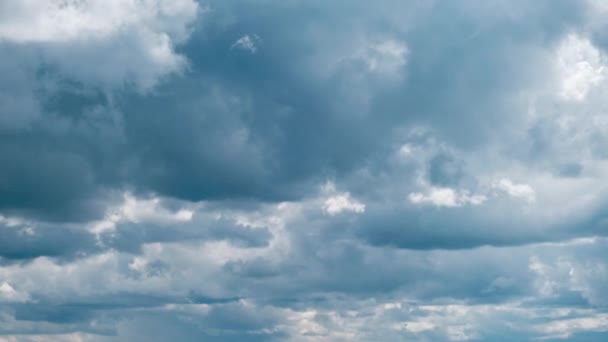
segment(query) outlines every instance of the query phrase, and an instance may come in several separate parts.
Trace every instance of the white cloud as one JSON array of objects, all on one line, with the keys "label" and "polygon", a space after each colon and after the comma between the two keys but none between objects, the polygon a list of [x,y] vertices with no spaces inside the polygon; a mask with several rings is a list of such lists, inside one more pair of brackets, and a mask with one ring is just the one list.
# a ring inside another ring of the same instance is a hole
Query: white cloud
[{"label": "white cloud", "polygon": [[165,32],[176,38],[184,38],[186,34],[185,27],[179,23],[170,23],[174,20],[189,19],[197,10],[197,3],[187,0],[170,1],[164,0],[108,0],[102,1],[84,0],[7,0],[2,3],[2,9],[5,14],[0,22],[0,38],[17,43],[49,43],[58,42],[83,41],[91,39],[102,39],[118,34],[123,30],[136,28],[144,30],[153,30],[159,32]]},{"label": "white cloud", "polygon": [[260,40],[259,36],[255,35],[249,36],[251,35],[245,35],[232,44],[231,48],[237,48],[245,50],[254,53],[257,51],[259,42]]},{"label": "white cloud", "polygon": [[503,178],[493,184],[494,188],[504,192],[510,196],[516,198],[521,198],[526,200],[529,202],[534,202],[536,199],[536,194],[534,189],[530,185],[526,184],[517,184],[510,180],[511,179]]},{"label": "white cloud", "polygon": [[465,341],[474,339],[478,336],[474,332],[472,324],[466,324],[464,325],[451,326],[446,328],[446,335],[450,341]]},{"label": "white cloud", "polygon": [[327,193],[330,196],[324,200],[322,207],[324,211],[331,215],[335,215],[345,211],[349,211],[357,213],[361,213],[365,212],[366,205],[352,198],[349,192],[344,192],[340,193],[336,191],[334,183],[328,182],[323,187],[323,192]]},{"label": "white cloud", "polygon": [[389,73],[394,72],[399,68],[406,64],[406,60],[408,52],[407,46],[403,43],[396,40],[386,40],[379,43],[370,45],[364,54],[363,58],[369,70],[373,72],[387,72]]},{"label": "white cloud", "polygon": [[328,214],[334,215],[340,213],[344,211],[351,211],[357,213],[363,213],[365,210],[365,205],[351,198],[350,193],[345,193],[337,195],[328,198],[325,202],[323,208]]},{"label": "white cloud", "polygon": [[600,52],[592,44],[588,39],[580,37],[576,35],[568,35],[562,42],[557,51],[556,62],[560,83],[560,90],[559,94],[563,99],[575,101],[580,101],[584,100],[591,89],[605,78],[605,68],[604,59]]},{"label": "white cloud", "polygon": [[399,155],[403,158],[407,158],[411,157],[414,153],[415,148],[410,144],[405,144],[401,146],[399,150]]},{"label": "white cloud", "polygon": [[83,82],[109,87],[133,83],[141,89],[147,89],[155,85],[159,78],[169,73],[181,70],[186,64],[186,59],[174,51],[173,46],[188,38],[190,25],[197,16],[198,6],[194,0],[108,0],[104,1],[82,0],[8,0],[0,3],[0,41],[7,41],[18,44],[37,44],[43,52],[43,62],[57,66],[62,72]]},{"label": "white cloud", "polygon": [[571,337],[574,333],[594,331],[597,332],[608,332],[608,314],[599,314],[586,317],[558,320],[552,321],[548,323],[537,326],[536,329],[541,332],[547,335],[546,338],[556,338],[565,339]]},{"label": "white cloud", "polygon": [[467,191],[457,191],[451,188],[432,187],[426,194],[419,192],[410,193],[408,197],[411,203],[418,204],[431,204],[440,207],[459,207],[465,205],[479,205],[483,203],[487,200],[487,196],[476,194],[471,194]]},{"label": "white cloud", "polygon": [[0,301],[11,302],[23,302],[29,300],[28,294],[21,293],[15,290],[10,284],[6,282],[2,282],[0,285]]},{"label": "white cloud", "polygon": [[2,215],[0,215],[0,224],[2,224],[8,227],[15,227],[20,225],[24,222],[21,219],[13,217],[6,217]]},{"label": "white cloud", "polygon": [[404,329],[411,332],[415,333],[424,332],[422,331],[432,330],[436,328],[435,324],[431,322],[425,321],[412,321],[406,323]]},{"label": "white cloud", "polygon": [[194,214],[192,210],[182,208],[176,211],[172,211],[162,206],[160,199],[155,197],[148,199],[139,199],[128,193],[123,194],[124,201],[119,207],[109,212],[103,220],[91,224],[90,231],[97,234],[115,230],[117,223],[126,221],[135,223],[148,222],[158,222],[162,223],[173,222],[177,223],[191,221]]},{"label": "white cloud", "polygon": [[121,215],[131,222],[152,221],[191,221],[194,212],[184,209],[173,212],[161,206],[159,198],[143,199],[139,199],[129,194],[124,194],[125,201],[121,209]]},{"label": "white cloud", "polygon": [[148,260],[142,257],[135,257],[132,262],[128,264],[128,268],[134,271],[139,273],[144,272],[148,264]]}]

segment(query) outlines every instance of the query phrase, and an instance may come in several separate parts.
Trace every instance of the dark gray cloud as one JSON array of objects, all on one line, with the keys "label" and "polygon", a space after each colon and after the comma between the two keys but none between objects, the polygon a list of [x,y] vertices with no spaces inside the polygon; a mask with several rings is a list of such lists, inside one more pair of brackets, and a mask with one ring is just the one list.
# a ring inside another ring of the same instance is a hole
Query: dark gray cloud
[{"label": "dark gray cloud", "polygon": [[67,257],[71,258],[99,252],[100,248],[95,243],[95,237],[84,229],[80,228],[49,225],[44,225],[38,226],[35,230],[31,227],[26,225],[20,225],[16,227],[10,227],[3,225],[0,231],[0,255],[3,261],[18,260],[27,260],[42,256],[57,257]]},{"label": "dark gray cloud", "polygon": [[[499,5],[515,11],[526,11],[527,17],[486,18],[490,7],[399,4],[390,5],[403,11],[428,16],[424,21],[414,19],[406,25],[391,16],[392,24],[372,25],[387,13],[378,9],[366,14],[369,25],[351,33],[349,16],[337,18],[330,13],[342,10],[354,17],[366,10],[362,4],[347,6],[311,4],[302,7],[287,3],[262,10],[255,1],[236,5],[209,3],[215,14],[202,17],[189,41],[176,50],[188,57],[190,65],[184,77],[171,77],[151,92],[140,95],[129,92],[119,95],[80,90],[90,87],[77,78],[73,86],[60,83],[38,90],[47,95],[33,104],[44,115],[26,130],[2,136],[7,150],[26,149],[16,157],[6,151],[4,165],[14,165],[14,170],[6,169],[2,178],[7,182],[4,209],[83,219],[100,212],[102,190],[129,187],[190,200],[241,198],[268,200],[297,199],[306,194],[311,185],[329,176],[341,177],[368,162],[393,143],[393,128],[412,123],[430,124],[451,143],[466,146],[489,139],[488,132],[516,120],[522,106],[511,96],[519,87],[531,87],[537,80],[529,78],[543,71],[539,54],[582,16],[580,7],[566,1],[560,6],[552,3]],[[376,63],[383,61],[364,52],[390,40],[404,45],[403,63],[390,70],[397,77],[394,81],[369,67],[370,59]],[[230,49],[230,42],[251,31],[262,37],[263,47],[252,54]],[[48,73],[45,66],[22,76],[34,92]],[[523,34],[507,28],[522,25],[535,34]],[[38,196],[27,199],[27,187],[38,187]],[[452,172],[433,164],[432,177],[438,172]],[[13,195],[11,187],[25,190]],[[276,30],[287,25],[297,29]],[[431,27],[434,39],[427,40]],[[29,173],[44,168],[46,173]],[[12,46],[19,51],[30,47]]]}]

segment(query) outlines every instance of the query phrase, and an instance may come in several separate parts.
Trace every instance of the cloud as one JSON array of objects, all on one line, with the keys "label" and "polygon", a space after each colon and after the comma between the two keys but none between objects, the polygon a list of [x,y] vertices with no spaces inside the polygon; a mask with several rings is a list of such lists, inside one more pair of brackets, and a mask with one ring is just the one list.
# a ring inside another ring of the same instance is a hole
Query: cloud
[{"label": "cloud", "polygon": [[370,72],[378,72],[393,73],[397,71],[406,64],[408,50],[406,45],[398,41],[388,39],[384,41],[373,44],[364,52],[362,57],[366,64]]},{"label": "cloud", "polygon": [[377,6],[363,0],[341,3],[314,0],[301,5],[290,2],[161,0],[61,1],[4,1],[0,8],[0,230],[0,341],[48,340],[115,341],[250,341],[442,341],[473,340],[504,341],[541,339],[606,340],[606,246],[606,102],[604,98],[605,12],[598,3],[565,1],[407,2],[388,0]]},{"label": "cloud", "polygon": [[[79,81],[89,84],[107,87],[118,87],[131,83],[142,89],[147,89],[155,85],[158,79],[170,73],[183,69],[186,63],[185,58],[174,51],[174,45],[187,39],[190,25],[197,15],[198,3],[189,0],[179,1],[140,1],[122,0],[102,2],[92,1],[68,1],[46,0],[41,2],[35,1],[13,1],[3,2],[1,11],[4,15],[0,21],[0,41],[21,45],[24,49],[34,45],[43,51],[43,63],[47,63]],[[93,64],[96,68],[87,68]]]},{"label": "cloud", "polygon": [[468,191],[457,192],[450,188],[431,188],[427,195],[419,192],[410,193],[408,196],[409,200],[414,204],[431,204],[438,207],[458,207],[464,205],[479,205],[486,201],[487,197],[483,195],[469,195]]},{"label": "cloud", "polygon": [[328,193],[328,198],[324,201],[323,206],[324,211],[331,215],[335,215],[342,212],[346,211],[350,211],[356,213],[363,213],[365,210],[365,204],[362,203],[352,198],[348,192],[341,193],[337,192],[333,183],[326,183],[323,188],[323,192]]},{"label": "cloud", "polygon": [[493,187],[499,190],[504,192],[510,196],[516,198],[522,198],[530,202],[534,202],[536,199],[536,194],[534,190],[530,185],[526,184],[514,184],[511,180],[506,178],[503,178],[493,184]]},{"label": "cloud", "polygon": [[27,295],[25,295],[16,291],[9,283],[5,282],[3,282],[0,286],[0,299],[7,302],[20,302],[28,300],[28,299]]},{"label": "cloud", "polygon": [[236,48],[242,49],[251,52],[249,53],[254,53],[257,51],[260,38],[256,35],[244,35],[238,39],[231,45],[231,49]]},{"label": "cloud", "polygon": [[604,58],[600,51],[595,48],[589,40],[573,35],[568,35],[562,42],[557,52],[557,64],[561,85],[561,89],[559,95],[566,100],[583,101],[590,90],[604,79]]},{"label": "cloud", "polygon": [[600,315],[593,317],[585,317],[581,318],[565,319],[549,323],[538,328],[540,330],[552,338],[561,339],[566,339],[570,338],[575,334],[582,331],[594,331],[604,333],[607,331],[606,324],[608,321],[608,317],[605,315]]}]

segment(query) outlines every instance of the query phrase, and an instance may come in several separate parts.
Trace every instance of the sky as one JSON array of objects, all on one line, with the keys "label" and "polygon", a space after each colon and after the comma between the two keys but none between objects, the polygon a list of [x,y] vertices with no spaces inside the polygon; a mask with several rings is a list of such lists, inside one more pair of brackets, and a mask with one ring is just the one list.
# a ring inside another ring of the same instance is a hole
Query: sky
[{"label": "sky", "polygon": [[459,0],[334,0],[0,0],[0,342],[67,341],[299,341],[608,341],[608,96],[608,5],[602,0]]}]

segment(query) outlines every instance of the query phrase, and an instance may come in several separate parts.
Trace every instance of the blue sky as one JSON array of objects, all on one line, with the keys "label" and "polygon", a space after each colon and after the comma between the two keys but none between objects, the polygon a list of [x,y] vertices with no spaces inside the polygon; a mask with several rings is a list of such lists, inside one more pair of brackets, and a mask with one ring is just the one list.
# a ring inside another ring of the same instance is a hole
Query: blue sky
[{"label": "blue sky", "polygon": [[0,7],[0,341],[608,341],[608,184],[608,101],[608,5],[598,0],[384,1],[157,0],[3,0]]}]

